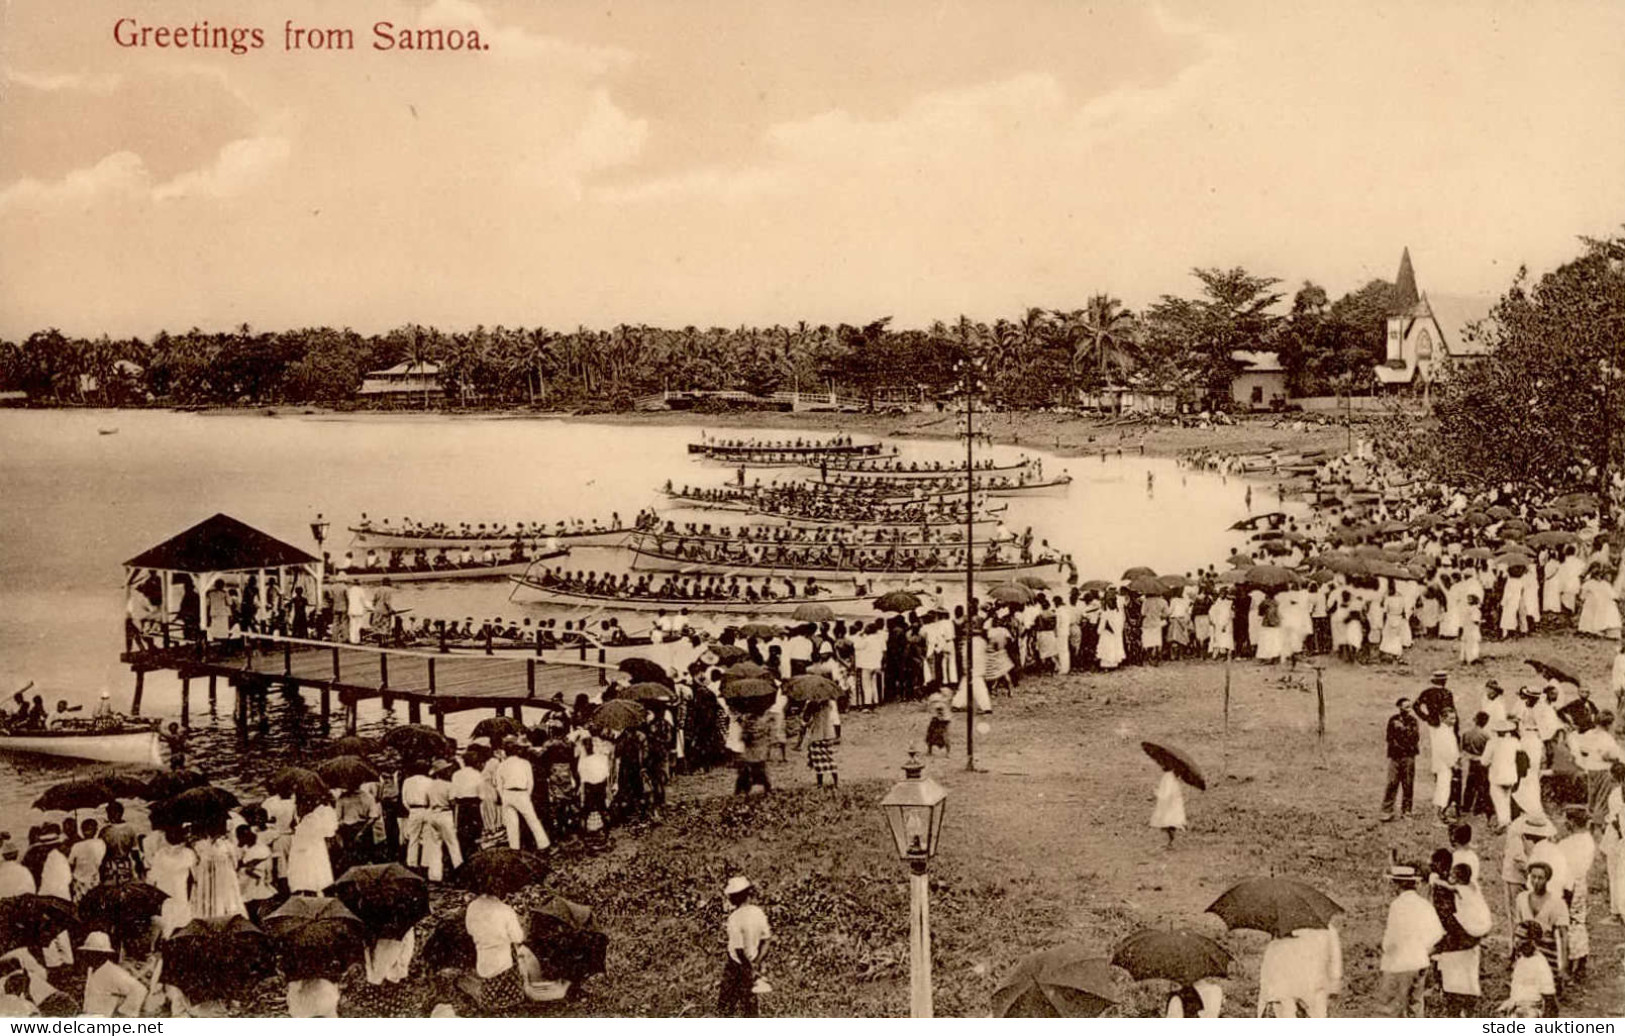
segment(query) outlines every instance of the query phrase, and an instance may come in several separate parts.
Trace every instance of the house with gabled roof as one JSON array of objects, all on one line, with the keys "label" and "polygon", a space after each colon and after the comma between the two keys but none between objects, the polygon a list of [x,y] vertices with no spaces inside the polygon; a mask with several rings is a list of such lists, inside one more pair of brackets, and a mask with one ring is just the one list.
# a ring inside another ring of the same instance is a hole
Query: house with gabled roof
[{"label": "house with gabled roof", "polygon": [[1419,292],[1408,248],[1404,249],[1396,282],[1394,304],[1386,322],[1386,361],[1373,370],[1381,388],[1392,393],[1425,391],[1451,363],[1472,362],[1489,352],[1489,344],[1468,332],[1472,324],[1488,316],[1494,300],[1486,297]]}]

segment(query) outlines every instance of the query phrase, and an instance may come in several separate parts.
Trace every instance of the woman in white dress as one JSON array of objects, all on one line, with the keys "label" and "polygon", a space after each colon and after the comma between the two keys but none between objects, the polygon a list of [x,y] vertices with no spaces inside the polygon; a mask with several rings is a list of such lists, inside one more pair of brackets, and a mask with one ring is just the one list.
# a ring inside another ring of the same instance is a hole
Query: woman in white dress
[{"label": "woman in white dress", "polygon": [[1389,594],[1383,604],[1383,614],[1381,636],[1379,643],[1379,650],[1381,654],[1390,658],[1398,658],[1403,654],[1408,626],[1403,597],[1396,591]]},{"label": "woman in white dress", "polygon": [[332,803],[318,800],[300,800],[297,805],[298,815],[290,843],[288,869],[288,884],[290,892],[302,892],[320,894],[333,884],[334,878],[331,863],[328,840],[336,836],[338,831],[337,813]]},{"label": "woman in white dress", "polygon": [[1162,830],[1166,833],[1168,846],[1172,847],[1176,831],[1184,829],[1187,824],[1182,789],[1179,779],[1172,770],[1164,769],[1154,793],[1155,803],[1149,823],[1151,827]]},{"label": "woman in white dress", "polygon": [[1260,606],[1256,603],[1256,598],[1260,595],[1255,591],[1255,605],[1252,614],[1258,621],[1257,625],[1250,627],[1256,645],[1255,658],[1261,662],[1276,662],[1283,658],[1283,643],[1282,610],[1277,595],[1269,595]]},{"label": "woman in white dress", "polygon": [[1482,611],[1477,594],[1467,596],[1464,601],[1459,644],[1459,659],[1464,664],[1476,663],[1480,657],[1482,638]]},{"label": "woman in white dress", "polygon": [[1213,658],[1228,657],[1234,652],[1234,600],[1228,593],[1221,593],[1213,602],[1207,613],[1210,628],[1209,639],[1209,653]]},{"label": "woman in white dress", "polygon": [[235,840],[226,836],[224,824],[218,824],[203,832],[194,842],[193,848],[197,861],[193,869],[193,881],[190,905],[193,915],[198,918],[248,917],[237,876],[237,866],[240,857]]},{"label": "woman in white dress", "polygon": [[167,897],[160,914],[161,937],[166,938],[193,920],[190,902],[194,868],[198,861],[196,854],[185,845],[178,831],[167,830],[154,832],[148,859],[148,882],[163,891]]},{"label": "woman in white dress", "polygon": [[1126,657],[1123,639],[1126,618],[1115,593],[1108,590],[1097,626],[1098,636],[1097,656],[1102,669],[1111,670],[1122,664]]},{"label": "woman in white dress", "polygon": [[1605,580],[1601,572],[1594,568],[1582,586],[1580,595],[1581,607],[1577,628],[1580,633],[1602,636],[1617,636],[1621,626],[1621,615],[1612,585]]}]

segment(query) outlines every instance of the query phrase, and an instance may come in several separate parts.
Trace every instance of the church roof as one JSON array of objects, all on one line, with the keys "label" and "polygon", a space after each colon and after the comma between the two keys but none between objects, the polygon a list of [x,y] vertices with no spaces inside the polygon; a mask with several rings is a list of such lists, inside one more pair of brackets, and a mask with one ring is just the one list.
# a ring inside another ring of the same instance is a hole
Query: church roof
[{"label": "church roof", "polygon": [[1394,313],[1405,313],[1417,304],[1420,298],[1410,255],[1407,247],[1402,250],[1402,257],[1396,278],[1392,305]]},{"label": "church roof", "polygon": [[1469,341],[1466,332],[1469,325],[1488,316],[1494,300],[1487,297],[1443,294],[1430,294],[1423,299],[1423,304],[1435,320],[1443,337],[1446,350],[1452,355],[1474,356],[1487,354],[1490,350],[1489,344],[1483,340]]},{"label": "church roof", "polygon": [[1242,373],[1271,373],[1282,372],[1286,369],[1280,362],[1278,352],[1257,350],[1232,350],[1231,355],[1232,359],[1244,365]]},{"label": "church roof", "polygon": [[319,560],[302,550],[275,538],[225,514],[217,514],[125,562],[129,568],[155,569],[192,573],[239,571],[309,564]]}]

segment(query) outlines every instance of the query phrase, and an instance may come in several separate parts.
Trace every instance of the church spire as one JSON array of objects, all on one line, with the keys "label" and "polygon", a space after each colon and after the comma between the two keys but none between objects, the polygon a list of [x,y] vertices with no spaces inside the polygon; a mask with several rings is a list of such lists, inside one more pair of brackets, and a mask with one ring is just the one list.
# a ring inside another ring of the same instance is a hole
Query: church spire
[{"label": "church spire", "polygon": [[1408,246],[1403,251],[1393,295],[1393,308],[1395,313],[1403,313],[1415,306],[1420,299]]}]

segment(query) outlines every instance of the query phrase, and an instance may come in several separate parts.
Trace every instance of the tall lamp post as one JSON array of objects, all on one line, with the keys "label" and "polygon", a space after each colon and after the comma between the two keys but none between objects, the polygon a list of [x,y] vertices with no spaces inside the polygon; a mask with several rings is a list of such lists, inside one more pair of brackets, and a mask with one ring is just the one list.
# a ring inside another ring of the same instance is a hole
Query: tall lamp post
[{"label": "tall lamp post", "polygon": [[899,858],[910,867],[910,948],[911,1016],[917,1018],[933,1018],[928,888],[928,867],[937,847],[945,809],[946,791],[931,778],[923,776],[923,767],[916,749],[911,746],[904,778],[891,788],[881,803]]},{"label": "tall lamp post", "polygon": [[315,519],[309,523],[311,533],[318,547],[318,565],[315,592],[315,599],[311,604],[319,610],[322,606],[324,588],[326,555],[324,549],[324,544],[330,524],[319,511]]},{"label": "tall lamp post", "polygon": [[975,428],[974,419],[976,396],[985,390],[985,364],[982,356],[967,345],[966,356],[955,365],[960,378],[958,388],[964,400],[966,417],[966,477],[965,532],[966,553],[964,650],[962,660],[966,694],[966,770],[976,771],[974,748],[976,710],[972,669],[974,658],[974,639],[980,623],[974,591],[975,544],[974,535],[975,502],[974,463]]}]

